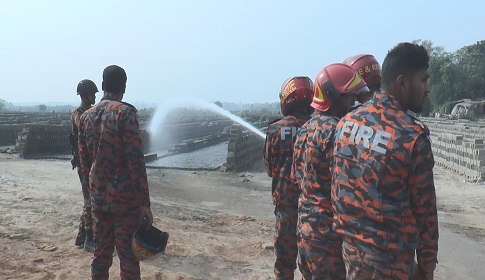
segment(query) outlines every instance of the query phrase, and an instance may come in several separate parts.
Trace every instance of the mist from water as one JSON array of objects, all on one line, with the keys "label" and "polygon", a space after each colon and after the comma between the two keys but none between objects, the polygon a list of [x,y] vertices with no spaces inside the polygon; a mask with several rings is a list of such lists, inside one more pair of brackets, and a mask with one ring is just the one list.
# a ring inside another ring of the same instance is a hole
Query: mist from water
[{"label": "mist from water", "polygon": [[160,104],[156,110],[154,115],[151,121],[149,129],[154,134],[158,134],[162,123],[166,118],[167,114],[171,111],[177,108],[190,107],[194,107],[209,110],[224,116],[242,125],[250,130],[265,140],[266,135],[260,130],[244,120],[238,116],[235,115],[211,102],[206,101],[198,99],[190,98],[186,98],[176,97],[178,98],[167,99],[164,103]]}]

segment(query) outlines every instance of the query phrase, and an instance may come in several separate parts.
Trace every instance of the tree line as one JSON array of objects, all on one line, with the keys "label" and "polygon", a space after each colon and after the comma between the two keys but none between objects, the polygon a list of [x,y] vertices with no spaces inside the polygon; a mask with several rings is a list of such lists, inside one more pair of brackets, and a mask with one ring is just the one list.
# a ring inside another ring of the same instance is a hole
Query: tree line
[{"label": "tree line", "polygon": [[465,46],[453,52],[446,52],[442,46],[436,46],[429,40],[419,40],[415,43],[420,43],[428,50],[430,57],[430,66],[428,70],[430,77],[429,82],[430,88],[430,92],[426,101],[426,105],[422,113],[425,117],[434,112],[449,114],[457,101],[464,99],[470,99],[476,101],[485,99],[485,40],[478,41],[476,44]]}]

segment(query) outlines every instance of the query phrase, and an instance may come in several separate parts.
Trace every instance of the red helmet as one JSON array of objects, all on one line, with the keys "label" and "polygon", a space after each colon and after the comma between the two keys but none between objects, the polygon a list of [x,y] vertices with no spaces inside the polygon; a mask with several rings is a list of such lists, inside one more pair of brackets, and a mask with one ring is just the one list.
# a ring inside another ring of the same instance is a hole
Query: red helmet
[{"label": "red helmet", "polygon": [[317,110],[322,111],[327,111],[341,95],[354,93],[357,94],[361,92],[370,91],[361,77],[353,68],[346,64],[342,63],[334,63],[323,68],[317,75],[314,86],[314,97],[311,106]]},{"label": "red helmet", "polygon": [[381,72],[380,65],[374,56],[369,54],[360,54],[347,58],[344,63],[351,66],[364,80],[368,86],[372,90],[370,91],[375,91],[380,90],[381,80]]},{"label": "red helmet", "polygon": [[136,231],[133,235],[132,242],[132,251],[135,256],[141,261],[150,259],[154,259],[164,252],[168,241],[169,235],[167,232],[164,232],[152,226],[147,227],[146,220],[144,220]]},{"label": "red helmet", "polygon": [[279,95],[281,108],[281,111],[284,116],[288,115],[295,107],[300,106],[309,106],[312,101],[313,91],[313,81],[308,77],[299,76],[287,79],[282,85],[281,90]]}]

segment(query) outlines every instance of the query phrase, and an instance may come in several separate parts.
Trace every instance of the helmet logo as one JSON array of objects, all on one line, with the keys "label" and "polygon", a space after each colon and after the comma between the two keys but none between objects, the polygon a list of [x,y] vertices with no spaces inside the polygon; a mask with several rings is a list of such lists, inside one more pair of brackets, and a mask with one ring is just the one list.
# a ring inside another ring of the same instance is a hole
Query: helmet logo
[{"label": "helmet logo", "polygon": [[376,64],[368,65],[367,65],[357,70],[358,74],[362,76],[363,75],[366,73],[370,73],[375,71],[379,71],[380,69],[380,67],[378,63],[374,63]]},{"label": "helmet logo", "polygon": [[317,84],[318,93],[317,96],[313,97],[317,100],[320,101],[322,101],[324,97],[323,98],[323,94],[321,90],[320,85]]},{"label": "helmet logo", "polygon": [[347,90],[351,90],[362,81],[361,77],[359,75],[355,74],[354,77],[353,81],[351,82],[347,88]]},{"label": "helmet logo", "polygon": [[294,80],[290,80],[285,86],[282,92],[280,101],[282,102],[286,99],[288,95],[296,90],[296,86],[295,85]]}]

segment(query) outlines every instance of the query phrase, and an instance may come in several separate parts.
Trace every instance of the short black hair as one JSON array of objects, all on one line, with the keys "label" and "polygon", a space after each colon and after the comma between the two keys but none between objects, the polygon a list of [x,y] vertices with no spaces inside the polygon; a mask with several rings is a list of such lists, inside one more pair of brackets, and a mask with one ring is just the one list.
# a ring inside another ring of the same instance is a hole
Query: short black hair
[{"label": "short black hair", "polygon": [[429,68],[429,56],[427,50],[423,46],[413,43],[403,42],[405,43],[400,43],[390,50],[386,56],[382,65],[382,88],[385,90],[389,90],[392,84],[399,75],[410,75],[420,70]]},{"label": "short black hair", "polygon": [[126,85],[127,77],[126,73],[124,69],[116,65],[111,65],[107,67],[106,67],[103,72],[103,89],[104,91],[116,94],[121,93]]}]

